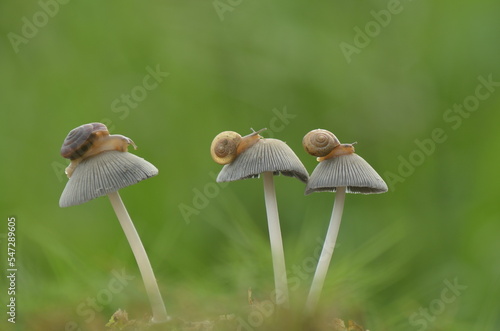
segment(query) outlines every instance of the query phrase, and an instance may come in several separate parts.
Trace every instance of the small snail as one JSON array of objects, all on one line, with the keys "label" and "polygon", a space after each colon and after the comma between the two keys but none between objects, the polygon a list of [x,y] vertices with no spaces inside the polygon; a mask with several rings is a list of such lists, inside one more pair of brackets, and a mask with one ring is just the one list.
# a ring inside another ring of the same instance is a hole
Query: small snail
[{"label": "small snail", "polygon": [[101,152],[114,150],[123,152],[127,151],[128,145],[132,144],[135,150],[137,147],[131,139],[121,135],[110,135],[106,126],[101,123],[88,123],[80,126],[70,131],[65,139],[61,148],[61,156],[72,161],[65,171],[69,179],[77,165],[82,161]]},{"label": "small snail", "polygon": [[237,156],[263,138],[258,134],[267,129],[262,129],[258,131],[255,131],[248,135],[243,137],[235,131],[224,131],[217,135],[212,142],[210,151],[213,160],[217,163],[223,165],[233,162]]},{"label": "small snail", "polygon": [[350,154],[354,153],[354,149],[353,144],[341,144],[335,135],[329,131],[321,129],[317,129],[311,131],[304,136],[302,143],[304,148],[308,154],[319,157],[316,160],[321,161],[337,156],[343,155]]}]

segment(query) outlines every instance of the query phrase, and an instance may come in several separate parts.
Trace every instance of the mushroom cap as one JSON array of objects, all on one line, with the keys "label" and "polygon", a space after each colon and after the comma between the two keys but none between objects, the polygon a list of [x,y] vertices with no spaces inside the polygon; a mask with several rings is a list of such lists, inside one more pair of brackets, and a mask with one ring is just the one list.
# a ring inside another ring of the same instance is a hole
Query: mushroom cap
[{"label": "mushroom cap", "polygon": [[224,166],[217,178],[217,182],[227,182],[257,177],[264,172],[273,172],[274,176],[280,174],[291,177],[295,177],[303,182],[307,183],[309,175],[304,166],[296,155],[288,145],[282,141],[276,139],[266,138],[261,139],[242,153],[231,163]]},{"label": "mushroom cap", "polygon": [[352,153],[331,158],[321,161],[316,167],[310,177],[306,187],[305,194],[307,195],[314,192],[321,192],[326,191],[335,192],[337,187],[347,186],[346,192],[350,193],[371,194],[388,192],[388,188],[385,182],[380,176],[363,158],[356,154]]},{"label": "mushroom cap", "polygon": [[158,174],[158,169],[146,160],[128,152],[112,151],[107,151],[84,160],[78,164],[71,177],[68,181],[59,201],[60,207],[65,207],[82,204],[95,198],[117,191],[122,188],[129,186]]}]

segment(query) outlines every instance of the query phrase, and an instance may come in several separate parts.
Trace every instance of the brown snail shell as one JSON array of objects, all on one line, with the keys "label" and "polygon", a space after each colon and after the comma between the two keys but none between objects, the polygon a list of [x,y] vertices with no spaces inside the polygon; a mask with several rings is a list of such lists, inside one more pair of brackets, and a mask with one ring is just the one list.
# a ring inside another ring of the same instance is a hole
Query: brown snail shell
[{"label": "brown snail shell", "polygon": [[78,158],[82,156],[91,148],[94,141],[100,136],[109,136],[109,132],[107,128],[104,124],[100,123],[88,123],[80,126],[70,131],[65,139],[61,148],[61,156],[73,160]]},{"label": "brown snail shell", "polygon": [[334,134],[327,130],[320,129],[316,129],[311,131],[304,136],[302,143],[304,148],[308,154],[319,157],[323,157],[329,154],[332,150],[340,145],[339,141]]}]

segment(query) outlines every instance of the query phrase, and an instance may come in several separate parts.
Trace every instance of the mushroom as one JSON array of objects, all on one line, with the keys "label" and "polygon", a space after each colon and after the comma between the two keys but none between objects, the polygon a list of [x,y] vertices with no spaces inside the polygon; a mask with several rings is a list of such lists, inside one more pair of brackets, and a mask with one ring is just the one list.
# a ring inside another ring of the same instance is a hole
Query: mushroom
[{"label": "mushroom", "polygon": [[287,144],[279,140],[270,138],[264,139],[258,134],[266,129],[261,129],[242,138],[238,133],[230,131],[222,132],[214,138],[211,147],[211,154],[214,161],[224,166],[217,178],[216,182],[227,182],[251,178],[256,178],[263,174],[265,204],[266,208],[274,273],[276,294],[276,303],[281,306],[287,307],[289,303],[289,298],[285,262],[273,175],[281,174],[291,177],[295,177],[306,184],[308,177],[307,171],[299,159]]},{"label": "mushroom", "polygon": [[354,144],[341,144],[332,132],[319,129],[310,132],[303,138],[303,146],[308,153],[318,157],[318,164],[311,175],[306,187],[305,194],[327,191],[336,192],[333,211],[324,244],[306,303],[306,310],[309,314],[314,310],[318,302],[335,245],[341,221],[346,193],[374,194],[387,192],[388,188],[385,182],[371,166],[361,157],[354,153]]},{"label": "mushroom", "polygon": [[89,123],[73,129],[66,138],[61,149],[61,156],[71,159],[71,163],[65,171],[69,179],[64,189],[59,202],[60,207],[66,207],[81,204],[98,197],[108,195],[113,208],[129,242],[140,270],[151,305],[153,314],[152,323],[161,323],[169,320],[149,259],[138,234],[118,192],[119,189],[129,186],[158,174],[158,169],[146,160],[127,152],[129,143],[137,148],[131,139],[120,135],[110,135],[105,125],[101,123]]}]

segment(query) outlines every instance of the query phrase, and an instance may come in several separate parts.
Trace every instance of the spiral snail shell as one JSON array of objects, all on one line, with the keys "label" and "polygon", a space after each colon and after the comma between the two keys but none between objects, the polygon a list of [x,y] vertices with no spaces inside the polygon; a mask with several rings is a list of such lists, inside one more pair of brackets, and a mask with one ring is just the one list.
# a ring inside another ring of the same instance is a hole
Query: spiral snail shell
[{"label": "spiral snail shell", "polygon": [[61,148],[61,156],[72,160],[80,157],[84,155],[89,149],[92,145],[93,141],[97,139],[99,135],[102,136],[109,135],[108,129],[104,124],[100,123],[88,123],[80,126],[70,131],[65,139]]},{"label": "spiral snail shell", "polygon": [[106,151],[114,150],[123,152],[127,151],[129,144],[132,144],[136,150],[137,147],[131,139],[121,135],[110,135],[108,129],[104,124],[95,122],[95,123],[84,124],[70,131],[65,139],[61,148],[61,156],[62,156],[71,160],[70,164],[66,169],[66,173],[69,179],[70,178],[75,168],[82,160]]},{"label": "spiral snail shell", "polygon": [[235,131],[225,131],[218,134],[212,142],[210,151],[213,160],[218,164],[225,165],[232,162],[244,151],[256,143],[262,137],[258,134],[266,129],[261,129],[263,130],[255,131],[248,135],[243,137]]},{"label": "spiral snail shell", "polygon": [[327,155],[336,147],[340,145],[339,141],[334,134],[329,131],[321,129],[317,129],[311,131],[304,136],[302,143],[304,148],[308,154],[319,157],[323,157]]},{"label": "spiral snail shell", "polygon": [[334,134],[327,130],[320,129],[316,129],[311,131],[304,136],[302,143],[304,148],[308,154],[318,157],[318,161],[322,161],[332,157],[354,153],[354,149],[353,144],[341,144],[337,138]]}]

